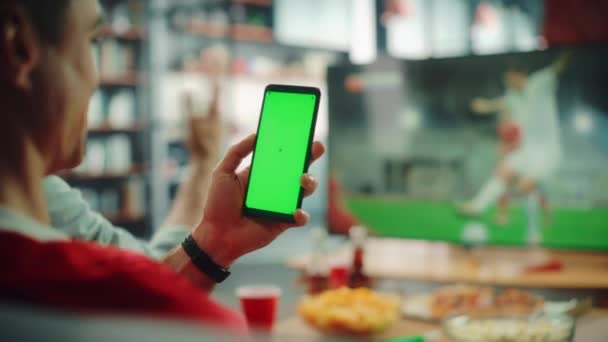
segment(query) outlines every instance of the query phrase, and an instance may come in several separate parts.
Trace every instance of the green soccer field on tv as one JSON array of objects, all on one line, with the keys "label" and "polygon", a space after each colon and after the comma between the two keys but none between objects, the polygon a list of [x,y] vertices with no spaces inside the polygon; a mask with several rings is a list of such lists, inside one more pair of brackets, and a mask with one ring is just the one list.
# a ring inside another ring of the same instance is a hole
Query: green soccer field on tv
[{"label": "green soccer field on tv", "polygon": [[[383,237],[390,237],[439,240],[462,244],[467,242],[463,237],[464,228],[472,224],[479,224],[486,228],[487,234],[485,243],[501,245],[526,245],[526,217],[525,208],[517,205],[511,208],[509,213],[510,219],[506,224],[498,224],[495,219],[495,209],[488,210],[484,215],[478,218],[472,218],[459,215],[453,203],[429,201],[407,201],[392,199],[354,197],[347,199],[347,205],[355,216],[376,235]],[[583,211],[564,208],[551,208],[548,216],[541,219],[541,228],[543,237],[542,246],[556,248],[575,248],[601,250],[608,250],[608,230],[606,226],[608,219],[608,211],[603,209]]]}]

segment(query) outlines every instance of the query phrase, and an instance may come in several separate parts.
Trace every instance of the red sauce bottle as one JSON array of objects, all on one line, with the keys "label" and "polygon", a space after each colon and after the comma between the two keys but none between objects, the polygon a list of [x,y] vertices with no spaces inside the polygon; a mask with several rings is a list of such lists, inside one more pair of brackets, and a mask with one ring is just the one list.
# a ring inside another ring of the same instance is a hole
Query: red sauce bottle
[{"label": "red sauce bottle", "polygon": [[360,226],[354,226],[349,230],[350,237],[353,244],[353,255],[351,271],[349,278],[348,284],[350,288],[368,287],[372,287],[372,280],[364,271],[364,263],[365,255],[364,248],[366,236],[367,234],[365,229]]}]

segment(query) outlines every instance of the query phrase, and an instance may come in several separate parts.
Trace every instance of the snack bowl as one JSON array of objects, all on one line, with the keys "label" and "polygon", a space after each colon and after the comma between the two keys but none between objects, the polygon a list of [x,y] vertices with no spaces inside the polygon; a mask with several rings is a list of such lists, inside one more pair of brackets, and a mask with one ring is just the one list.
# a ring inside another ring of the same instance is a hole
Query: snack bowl
[{"label": "snack bowl", "polygon": [[522,315],[505,313],[501,314],[482,312],[480,313],[456,315],[442,320],[442,331],[452,340],[458,342],[562,342],[572,341],[575,323],[573,318],[567,315],[552,315],[540,314]]},{"label": "snack bowl", "polygon": [[347,335],[368,336],[382,333],[391,327],[399,318],[399,305],[400,299],[396,296],[384,294],[363,288],[357,289],[342,288],[326,291],[318,295],[304,297],[298,307],[299,316],[311,326],[325,334],[336,335]]}]

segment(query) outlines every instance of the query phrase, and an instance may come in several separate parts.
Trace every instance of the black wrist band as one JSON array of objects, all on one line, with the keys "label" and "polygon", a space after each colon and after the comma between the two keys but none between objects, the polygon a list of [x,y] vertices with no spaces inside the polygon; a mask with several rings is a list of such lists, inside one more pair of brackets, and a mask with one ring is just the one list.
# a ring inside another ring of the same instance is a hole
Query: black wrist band
[{"label": "black wrist band", "polygon": [[204,252],[195,242],[191,235],[188,235],[181,245],[193,263],[200,271],[204,273],[210,278],[217,283],[223,282],[230,274],[228,270],[216,264],[207,253]]}]

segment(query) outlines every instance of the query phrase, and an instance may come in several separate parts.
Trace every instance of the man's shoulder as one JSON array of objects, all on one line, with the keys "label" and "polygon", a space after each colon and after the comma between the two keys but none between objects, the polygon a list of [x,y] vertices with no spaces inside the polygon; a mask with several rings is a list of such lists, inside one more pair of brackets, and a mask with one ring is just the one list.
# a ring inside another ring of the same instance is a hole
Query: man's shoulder
[{"label": "man's shoulder", "polygon": [[70,185],[60,177],[55,175],[51,175],[44,178],[43,183],[44,190],[46,193],[53,192],[51,193],[62,192],[66,192],[72,189]]},{"label": "man's shoulder", "polygon": [[108,313],[162,316],[168,318],[195,320],[220,325],[238,333],[243,333],[246,329],[241,316],[213,301],[206,292],[199,289],[187,279],[181,276],[168,267],[142,255],[109,246],[102,246],[93,243],[73,240],[44,242],[33,239],[21,234],[0,231],[0,273],[11,275],[0,279],[0,297],[12,296],[35,304],[55,306],[70,310],[84,310],[90,313]]}]

